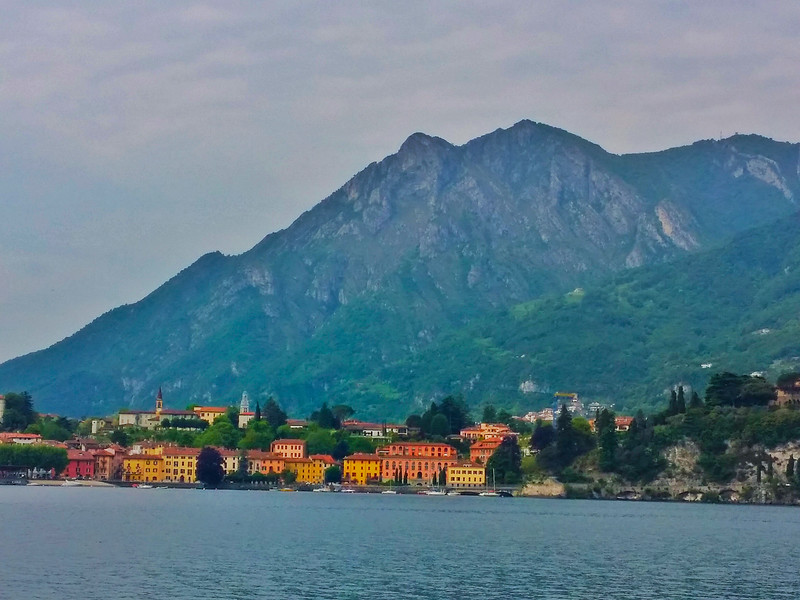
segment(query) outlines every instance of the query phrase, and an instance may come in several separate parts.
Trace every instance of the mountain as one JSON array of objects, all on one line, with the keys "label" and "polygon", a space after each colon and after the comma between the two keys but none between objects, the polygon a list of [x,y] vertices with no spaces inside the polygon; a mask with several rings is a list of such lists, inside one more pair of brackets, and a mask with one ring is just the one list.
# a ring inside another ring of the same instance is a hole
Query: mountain
[{"label": "mountain", "polygon": [[167,405],[178,406],[194,402],[233,402],[245,388],[254,399],[274,394],[291,413],[304,414],[324,400],[350,402],[362,415],[399,414],[428,401],[438,393],[470,391],[470,381],[454,381],[450,389],[409,387],[410,373],[392,366],[410,363],[445,337],[490,314],[539,297],[590,285],[627,268],[663,263],[723,243],[734,234],[793,213],[800,190],[800,146],[753,136],[738,136],[655,153],[618,156],[565,131],[524,120],[507,130],[498,130],[460,146],[419,133],[410,136],[396,154],[371,164],[285,230],[270,235],[241,256],[206,255],[141,301],[112,310],[73,335],[47,349],[0,364],[0,389],[31,391],[40,409],[74,415],[106,413],[122,406],[149,406],[159,385],[163,386]]}]

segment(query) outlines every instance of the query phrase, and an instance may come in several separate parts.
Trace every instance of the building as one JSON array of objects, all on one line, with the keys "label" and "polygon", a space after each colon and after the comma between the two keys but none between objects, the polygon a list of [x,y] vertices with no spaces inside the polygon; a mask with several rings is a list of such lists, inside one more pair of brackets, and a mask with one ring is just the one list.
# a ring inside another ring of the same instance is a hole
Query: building
[{"label": "building", "polygon": [[377,454],[382,460],[381,476],[384,481],[390,481],[399,477],[411,483],[432,483],[434,475],[438,476],[441,471],[450,465],[458,462],[457,451],[452,446],[442,443],[414,442],[397,442],[378,449]]},{"label": "building", "polygon": [[285,460],[283,456],[270,452],[266,452],[253,450],[247,453],[248,461],[248,474],[252,475],[256,473],[260,473],[266,475],[270,473],[279,474],[283,472],[285,468]]},{"label": "building", "polygon": [[11,444],[38,444],[42,442],[42,437],[38,434],[19,433],[9,432],[0,433],[0,444],[6,443]]},{"label": "building", "polygon": [[770,402],[770,405],[785,406],[800,406],[800,377],[792,377],[786,379],[780,378],[778,382],[776,399]]},{"label": "building", "polygon": [[290,429],[302,429],[308,426],[308,421],[301,419],[287,419],[286,423]]},{"label": "building", "polygon": [[502,438],[492,438],[478,441],[470,446],[470,461],[473,463],[477,463],[485,465],[490,457],[501,444],[503,440]]},{"label": "building", "polygon": [[342,422],[342,428],[350,432],[351,434],[365,437],[383,439],[393,434],[402,437],[408,436],[408,428],[405,424],[373,423],[354,420],[346,420]]},{"label": "building", "polygon": [[296,439],[280,439],[272,442],[270,447],[270,451],[285,458],[307,458],[306,440]]},{"label": "building", "polygon": [[344,458],[343,475],[343,481],[359,485],[363,485],[380,482],[381,478],[381,473],[382,457],[375,454],[367,454],[357,453]]},{"label": "building", "polygon": [[[629,416],[617,416],[614,418],[615,424],[615,432],[625,432],[629,430],[634,418]],[[596,420],[593,418],[588,420],[591,429],[594,433],[596,426]]]},{"label": "building", "polygon": [[196,406],[193,410],[193,417],[203,420],[210,424],[212,424],[217,417],[225,415],[228,409],[227,407],[213,406]]},{"label": "building", "polygon": [[67,478],[74,479],[78,478],[83,479],[93,479],[95,475],[95,456],[90,452],[71,449],[67,451],[68,465],[61,474],[61,478]]},{"label": "building", "polygon": [[474,441],[490,438],[500,438],[508,436],[517,436],[516,432],[512,431],[508,425],[501,423],[480,423],[476,426],[464,428],[460,432],[460,436],[464,439]]},{"label": "building", "polygon": [[255,416],[255,412],[240,412],[238,418],[238,427],[241,429],[245,429],[249,423]]},{"label": "building", "polygon": [[124,452],[120,452],[117,446],[90,451],[94,458],[94,478],[100,480],[116,480],[121,478],[123,467],[123,460]]},{"label": "building", "polygon": [[455,488],[472,488],[485,487],[486,483],[486,471],[485,466],[472,462],[460,462],[447,468],[446,484],[450,487]]},{"label": "building", "polygon": [[154,429],[161,426],[164,419],[196,419],[195,413],[191,411],[170,409],[163,409],[163,396],[160,386],[156,398],[154,410],[140,410],[124,409],[119,411],[117,418],[117,423],[120,428],[135,426],[147,429]]},{"label": "building", "polygon": [[134,454],[123,457],[123,480],[130,482],[158,482],[163,480],[164,464],[163,456],[143,454]]},{"label": "building", "polygon": [[196,464],[200,449],[194,448],[171,446],[166,446],[161,449],[161,455],[163,459],[163,480],[169,482],[192,483],[197,482],[196,473]]}]

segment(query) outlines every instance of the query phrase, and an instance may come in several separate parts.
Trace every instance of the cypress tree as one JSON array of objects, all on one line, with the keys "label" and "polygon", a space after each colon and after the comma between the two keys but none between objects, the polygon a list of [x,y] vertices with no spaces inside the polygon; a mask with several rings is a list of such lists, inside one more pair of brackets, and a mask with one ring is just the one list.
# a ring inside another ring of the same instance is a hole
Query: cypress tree
[{"label": "cypress tree", "polygon": [[672,416],[678,414],[678,408],[676,391],[673,388],[670,393],[670,397],[668,409],[668,416]]},{"label": "cypress tree", "polygon": [[408,484],[408,473],[406,470],[403,475],[403,484],[406,485]]},{"label": "cypress tree", "polygon": [[677,402],[676,406],[678,415],[686,412],[686,404],[685,399],[684,390],[683,386],[679,386],[677,394]]},{"label": "cypress tree", "polygon": [[254,420],[257,421],[261,421],[262,417],[261,408],[260,409],[260,404],[257,400],[256,405],[256,407],[254,416]]},{"label": "cypress tree", "polygon": [[795,474],[795,458],[791,454],[787,462],[786,470],[786,474],[787,480],[791,481]]},{"label": "cypress tree", "polygon": [[703,404],[699,396],[696,391],[693,391],[692,394],[689,406],[690,409],[695,409],[702,408]]}]

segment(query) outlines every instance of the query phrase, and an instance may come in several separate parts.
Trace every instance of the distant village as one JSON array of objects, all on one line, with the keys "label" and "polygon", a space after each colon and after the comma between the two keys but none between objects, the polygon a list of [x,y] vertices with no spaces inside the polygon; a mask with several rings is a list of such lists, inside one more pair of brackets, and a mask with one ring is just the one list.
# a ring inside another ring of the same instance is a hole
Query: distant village
[{"label": "distant village", "polygon": [[[418,440],[419,429],[406,424],[366,422],[354,419],[344,419],[339,426],[351,436],[366,438],[376,447],[374,452],[355,452],[337,460],[330,454],[309,454],[307,441],[299,437],[274,439],[267,450],[240,450],[218,447],[226,476],[245,475],[252,481],[263,477],[264,481],[318,486],[330,482],[330,467],[338,467],[339,475],[334,481],[349,485],[365,486],[391,482],[404,485],[443,486],[454,489],[485,488],[490,482],[485,465],[505,439],[511,439],[517,445],[519,434],[505,423],[480,422],[462,429],[443,442]],[[171,423],[186,427],[199,422],[209,426],[230,413],[230,406],[194,406],[186,410],[165,408],[161,389],[151,410],[122,410],[111,418],[90,420],[91,434],[62,441],[44,439],[39,433],[0,432],[0,444],[36,444],[66,449],[67,467],[60,473],[37,471],[28,474],[33,477],[78,481],[92,480],[130,484],[196,484],[199,447],[187,447],[168,442],[145,440],[134,442],[127,446],[107,441],[109,432],[131,430],[157,431]],[[553,405],[564,406],[575,416],[593,413],[605,407],[595,403],[585,407],[575,393],[556,393]],[[243,430],[260,415],[252,409],[246,391],[238,407],[238,427]],[[553,407],[512,418],[522,423],[553,422]],[[291,431],[303,432],[310,424],[307,420],[287,418],[284,426]],[[616,417],[615,426],[620,431],[627,431],[633,417]],[[6,474],[14,472],[14,465],[0,465]],[[0,395],[0,420],[6,401]],[[529,452],[526,444],[519,449],[524,455]]]}]

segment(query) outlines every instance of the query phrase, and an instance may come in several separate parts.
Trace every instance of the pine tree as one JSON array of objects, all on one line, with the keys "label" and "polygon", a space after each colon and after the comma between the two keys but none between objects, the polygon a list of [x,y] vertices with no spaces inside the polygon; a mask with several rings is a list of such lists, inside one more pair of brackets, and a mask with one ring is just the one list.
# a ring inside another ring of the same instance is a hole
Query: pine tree
[{"label": "pine tree", "polygon": [[697,409],[702,408],[703,404],[699,396],[696,391],[693,391],[692,394],[689,406],[690,409]]}]

